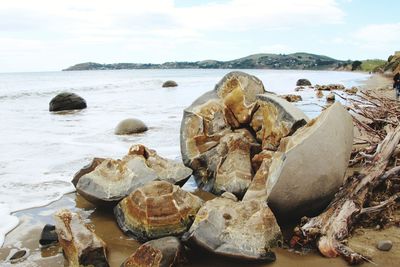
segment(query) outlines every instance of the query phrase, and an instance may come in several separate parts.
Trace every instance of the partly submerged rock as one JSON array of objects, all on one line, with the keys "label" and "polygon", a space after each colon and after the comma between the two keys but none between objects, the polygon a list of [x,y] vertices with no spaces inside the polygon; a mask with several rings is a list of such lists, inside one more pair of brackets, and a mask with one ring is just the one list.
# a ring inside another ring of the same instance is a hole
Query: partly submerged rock
[{"label": "partly submerged rock", "polygon": [[114,205],[123,198],[137,188],[155,180],[163,180],[175,184],[182,184],[190,177],[192,170],[184,166],[182,163],[160,157],[156,152],[142,145],[135,145],[130,148],[128,153],[122,160],[104,159],[94,159],[90,165],[86,167],[76,174],[73,181],[76,185],[77,192],[89,201],[98,205]]},{"label": "partly submerged rock", "polygon": [[297,102],[302,101],[302,97],[300,95],[290,94],[285,94],[287,95],[283,95],[279,96],[281,97],[287,101],[290,102]]},{"label": "partly submerged rock", "polygon": [[183,237],[184,241],[190,246],[199,246],[213,253],[234,258],[262,261],[275,261],[275,255],[271,249],[281,242],[281,232],[273,214],[264,201],[250,201],[236,202],[230,199],[220,197],[209,201],[200,209],[193,224],[187,233]]},{"label": "partly submerged rock", "polygon": [[252,169],[251,159],[263,149],[276,149],[281,138],[293,133],[298,128],[306,124],[307,118],[300,110],[274,94],[266,93],[262,82],[254,76],[241,72],[230,72],[216,86],[214,90],[206,93],[200,97],[189,107],[185,109],[181,127],[181,153],[185,165],[193,169],[196,182],[200,188],[219,194],[225,191],[233,193],[239,197],[242,197],[249,185],[256,170]]},{"label": "partly submerged rock", "polygon": [[326,97],[326,101],[329,103],[331,103],[335,102],[335,94],[331,93],[329,93]]},{"label": "partly submerged rock", "polygon": [[86,101],[81,97],[78,95],[74,93],[73,93],[64,92],[59,94],[52,99],[49,104],[49,111],[59,111],[68,110],[85,109],[87,106]]},{"label": "partly submerged rock", "polygon": [[307,79],[299,79],[298,81],[297,79],[296,86],[310,86],[312,85],[310,81]]},{"label": "partly submerged rock", "polygon": [[121,267],[172,267],[177,265],[184,260],[184,249],[178,238],[169,236],[170,237],[166,237],[149,241],[140,246],[134,253],[125,260]]},{"label": "partly submerged rock", "polygon": [[44,247],[50,246],[55,244],[58,243],[58,238],[57,234],[55,230],[55,226],[54,225],[46,224],[42,230],[41,235],[39,242],[40,245]]},{"label": "partly submerged rock", "polygon": [[164,181],[153,181],[135,190],[127,197],[122,200],[114,209],[114,213],[117,219],[118,224],[125,233],[132,236],[138,240],[143,241],[154,239],[171,235],[178,236],[187,231],[192,223],[197,212],[203,203],[200,198],[188,192],[184,191],[179,187]]},{"label": "partly submerged rock", "polygon": [[106,251],[106,243],[96,235],[93,230],[86,226],[81,219],[79,215],[68,210],[59,210],[54,216],[56,226],[56,230],[60,244],[63,250],[69,266],[85,266],[108,267]]},{"label": "partly submerged rock", "polygon": [[352,148],[353,138],[353,125],[351,116],[341,104],[337,102],[322,112],[320,116],[310,122],[291,136],[284,138],[278,148],[279,153],[275,153],[269,169],[266,188],[268,197],[268,204],[279,219],[286,219],[308,215],[312,215],[319,211],[327,205],[342,184]]},{"label": "partly submerged rock", "polygon": [[148,130],[148,128],[145,124],[145,123],[138,119],[133,118],[129,118],[120,122],[116,127],[114,131],[115,135],[126,135],[144,132]]},{"label": "partly submerged rock", "polygon": [[167,80],[169,81],[165,81],[162,86],[163,87],[175,87],[179,85],[174,81],[172,80]]}]

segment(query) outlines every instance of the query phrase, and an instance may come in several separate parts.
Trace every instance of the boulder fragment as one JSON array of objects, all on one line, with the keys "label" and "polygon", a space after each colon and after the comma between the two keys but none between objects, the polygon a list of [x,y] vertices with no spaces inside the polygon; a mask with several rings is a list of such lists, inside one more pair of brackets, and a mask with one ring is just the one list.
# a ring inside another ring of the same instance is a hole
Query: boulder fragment
[{"label": "boulder fragment", "polygon": [[184,191],[179,187],[164,181],[153,181],[135,190],[127,197],[122,200],[114,209],[114,213],[117,219],[118,224],[125,233],[140,241],[145,241],[171,235],[178,236],[184,233],[190,227],[199,208],[202,206],[203,202],[200,198],[188,192]]},{"label": "boulder fragment", "polygon": [[125,260],[121,267],[171,267],[176,266],[184,260],[184,249],[178,238],[171,236],[149,241],[140,246],[134,253]]},{"label": "boulder fragment", "polygon": [[344,181],[344,176],[351,153],[353,140],[353,125],[351,116],[343,106],[338,101],[324,111],[315,119],[292,135],[287,137],[282,140],[278,149],[279,153],[275,153],[268,172],[267,185],[268,204],[274,212],[278,219],[287,219],[313,215],[326,207]]},{"label": "boulder fragment", "polygon": [[130,149],[127,155],[121,160],[105,159],[93,160],[89,167],[84,167],[74,178],[76,185],[77,192],[89,201],[97,205],[114,205],[123,198],[138,187],[142,186],[151,181],[158,180],[162,180],[177,184],[182,184],[190,177],[192,170],[186,167],[181,163],[166,159],[161,157],[154,151],[142,145],[133,145]]},{"label": "boulder fragment", "polygon": [[60,210],[54,215],[56,230],[60,244],[63,250],[69,266],[85,266],[108,267],[109,265],[107,261],[106,248],[105,242],[96,235],[93,230],[86,226],[81,219],[79,215],[68,210]]},{"label": "boulder fragment", "polygon": [[54,225],[46,224],[43,229],[41,233],[41,238],[40,236],[39,244],[44,247],[50,246],[55,244],[58,243],[58,238],[57,234],[55,230],[55,226]]},{"label": "boulder fragment", "polygon": [[190,246],[199,246],[213,253],[229,257],[243,259],[269,262],[275,260],[275,253],[271,250],[281,242],[281,232],[273,214],[264,201],[253,200],[236,202],[227,198],[218,197],[205,203],[205,204],[199,211],[193,224],[182,239]]}]

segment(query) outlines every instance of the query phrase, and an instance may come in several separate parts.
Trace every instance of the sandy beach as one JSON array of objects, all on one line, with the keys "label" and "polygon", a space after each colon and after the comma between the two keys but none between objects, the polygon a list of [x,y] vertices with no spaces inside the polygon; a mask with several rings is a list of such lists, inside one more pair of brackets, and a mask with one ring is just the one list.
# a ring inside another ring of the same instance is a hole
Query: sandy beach
[{"label": "sandy beach", "polygon": [[[61,248],[57,246],[45,249],[41,249],[38,242],[42,228],[47,223],[54,224],[52,216],[56,210],[66,208],[80,213],[87,223],[92,224],[96,233],[108,244],[108,255],[110,267],[118,267],[129,255],[133,253],[140,244],[134,240],[125,236],[117,226],[112,211],[107,211],[97,208],[75,193],[64,195],[61,199],[46,206],[19,211],[14,214],[19,218],[20,222],[18,226],[7,234],[4,244],[0,251],[0,262],[2,266],[64,266],[64,260]],[[374,263],[366,263],[365,266],[395,266],[400,260],[400,229],[393,226],[383,230],[369,229],[357,229],[349,242],[352,248],[371,257]],[[339,258],[328,259],[323,257],[316,252],[312,252],[303,255],[283,249],[276,249],[277,262],[266,265],[233,261],[207,254],[198,253],[191,251],[185,266],[279,266],[305,266],[309,267],[316,266],[328,266],[339,267],[348,265],[343,259]],[[387,96],[394,95],[391,79],[380,75],[373,75],[361,86],[363,90],[374,90],[380,94]],[[393,249],[388,252],[381,252],[375,248],[377,240],[390,239],[393,243]],[[12,264],[8,260],[17,250],[25,250],[29,252],[18,263]],[[197,191],[196,194],[205,199],[212,197],[208,193]],[[400,211],[396,214],[400,217]]]}]

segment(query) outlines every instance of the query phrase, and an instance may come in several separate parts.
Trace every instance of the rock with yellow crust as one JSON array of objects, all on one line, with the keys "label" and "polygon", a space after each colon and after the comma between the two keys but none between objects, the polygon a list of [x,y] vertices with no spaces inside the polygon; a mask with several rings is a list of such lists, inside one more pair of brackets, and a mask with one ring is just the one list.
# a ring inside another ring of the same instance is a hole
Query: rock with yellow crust
[{"label": "rock with yellow crust", "polygon": [[125,233],[140,241],[146,241],[172,235],[179,236],[188,230],[193,221],[198,209],[202,206],[203,202],[200,198],[190,193],[183,190],[179,187],[164,181],[153,181],[133,191],[129,196],[125,198],[113,209],[119,226]]}]

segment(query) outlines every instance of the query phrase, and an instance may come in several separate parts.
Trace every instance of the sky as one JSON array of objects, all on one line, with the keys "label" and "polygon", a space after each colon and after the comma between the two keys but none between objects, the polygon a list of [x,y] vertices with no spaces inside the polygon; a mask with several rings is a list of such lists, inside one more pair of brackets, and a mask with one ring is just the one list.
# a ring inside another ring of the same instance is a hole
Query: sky
[{"label": "sky", "polygon": [[222,60],[230,60],[258,53],[283,53],[305,52],[326,55],[337,59],[348,60],[375,58],[385,59],[396,50],[400,50],[400,1],[394,0],[220,0],[111,0],[0,0],[0,72],[49,71],[56,71],[81,62],[115,63],[120,62],[151,63],[161,63],[169,61],[196,61],[209,59]]}]

